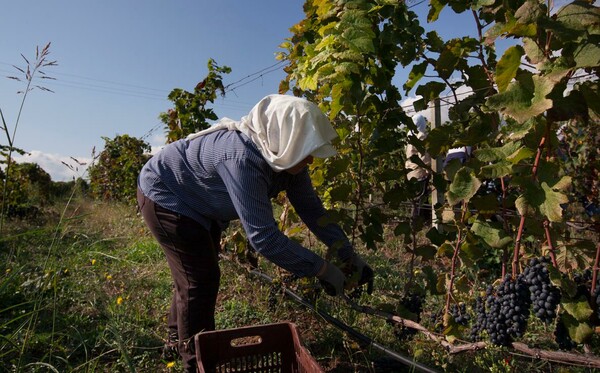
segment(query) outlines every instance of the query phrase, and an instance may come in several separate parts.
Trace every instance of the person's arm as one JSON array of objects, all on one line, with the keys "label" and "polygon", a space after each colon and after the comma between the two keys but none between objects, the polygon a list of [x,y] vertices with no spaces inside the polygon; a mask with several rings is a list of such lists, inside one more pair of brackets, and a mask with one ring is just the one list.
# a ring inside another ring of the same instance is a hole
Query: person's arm
[{"label": "person's arm", "polygon": [[279,229],[273,215],[272,205],[268,193],[268,182],[267,178],[269,171],[260,167],[269,167],[248,159],[241,161],[231,160],[222,162],[218,165],[217,170],[225,185],[248,238],[252,246],[256,251],[275,264],[301,277],[311,277],[317,275],[324,265],[324,259],[318,255],[285,236]]},{"label": "person's arm", "polygon": [[287,196],[298,214],[313,233],[324,243],[329,247],[337,248],[337,256],[341,260],[342,264],[340,268],[345,275],[344,287],[351,288],[367,284],[367,293],[371,294],[373,290],[374,273],[372,269],[355,251],[344,232],[338,224],[330,223],[325,225],[320,223],[326,212],[321,201],[314,190],[307,168],[295,176],[287,191]]},{"label": "person's arm", "polygon": [[347,237],[340,226],[333,223],[329,223],[325,225],[322,222],[327,213],[320,199],[317,195],[313,187],[307,170],[304,170],[295,176],[293,181],[287,190],[287,196],[296,211],[302,220],[321,242],[330,248],[337,248],[337,254],[339,259],[343,261],[349,260],[354,253],[353,248]]}]

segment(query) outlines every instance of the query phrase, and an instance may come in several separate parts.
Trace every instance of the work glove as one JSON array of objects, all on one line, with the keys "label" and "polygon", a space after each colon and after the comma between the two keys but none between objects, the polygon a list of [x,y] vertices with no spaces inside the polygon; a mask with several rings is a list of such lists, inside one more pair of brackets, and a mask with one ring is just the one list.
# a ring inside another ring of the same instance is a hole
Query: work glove
[{"label": "work glove", "polygon": [[326,261],[317,276],[324,290],[328,295],[333,296],[343,295],[344,288],[345,282],[345,277],[343,272],[336,266]]},{"label": "work glove", "polygon": [[374,272],[370,266],[357,254],[354,254],[342,267],[342,269],[346,275],[346,289],[351,289],[359,287],[367,283],[367,293],[372,294],[374,282]]}]

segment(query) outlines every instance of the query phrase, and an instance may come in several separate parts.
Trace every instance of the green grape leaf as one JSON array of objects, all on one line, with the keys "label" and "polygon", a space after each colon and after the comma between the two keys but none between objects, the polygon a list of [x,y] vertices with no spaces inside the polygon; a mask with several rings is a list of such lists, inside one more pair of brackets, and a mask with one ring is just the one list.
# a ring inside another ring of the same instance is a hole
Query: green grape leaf
[{"label": "green grape leaf", "polygon": [[484,221],[477,219],[471,228],[471,230],[475,235],[479,237],[491,247],[494,248],[500,249],[505,247],[512,242],[512,238],[507,234],[499,223],[496,223]]},{"label": "green grape leaf", "polygon": [[431,243],[438,246],[442,245],[446,240],[446,235],[445,235],[438,230],[437,227],[433,226],[427,231],[426,235],[426,239],[427,237]]},{"label": "green grape leaf", "polygon": [[526,55],[530,63],[535,64],[545,61],[546,57],[545,58],[544,52],[539,46],[534,39],[526,37],[523,40],[523,47]]},{"label": "green grape leaf", "polygon": [[315,187],[322,186],[325,181],[324,173],[323,170],[319,169],[317,170],[313,170],[310,175],[311,175],[311,179]]},{"label": "green grape leaf", "polygon": [[350,157],[335,157],[329,164],[327,168],[327,178],[331,180],[332,179],[348,170],[350,163]]},{"label": "green grape leaf", "polygon": [[564,326],[567,328],[570,338],[574,341],[578,343],[585,343],[591,338],[593,334],[593,330],[588,323],[579,321],[568,313],[563,313],[561,316]]},{"label": "green grape leaf", "polygon": [[436,31],[431,31],[426,34],[426,38],[425,40],[431,51],[439,53],[443,50],[444,46],[444,43]]},{"label": "green grape leaf", "polygon": [[580,1],[576,1],[566,5],[559,10],[556,14],[556,20],[562,24],[567,29],[589,32],[593,34],[596,34],[600,33],[600,10],[597,6]]},{"label": "green grape leaf", "polygon": [[447,192],[446,193],[447,202],[452,206],[462,201],[469,201],[471,197],[473,197],[481,185],[481,181],[476,177],[472,169],[463,166],[456,174],[454,178],[451,182]]},{"label": "green grape leaf", "polygon": [[403,87],[407,94],[415,85],[425,74],[428,64],[427,60],[422,62],[418,64],[414,64],[410,72],[407,80]]},{"label": "green grape leaf", "polygon": [[513,166],[510,162],[506,161],[502,161],[481,167],[480,172],[480,176],[485,179],[495,179],[503,177],[512,174],[512,170]]},{"label": "green grape leaf", "polygon": [[474,92],[478,92],[487,88],[491,89],[489,80],[484,68],[480,65],[476,65],[474,66],[470,66],[464,69],[467,76],[467,81],[468,85],[472,88]]},{"label": "green grape leaf", "polygon": [[[385,169],[380,172],[378,172],[376,176],[377,180],[381,182],[398,180],[402,178],[403,174],[403,172],[395,169]],[[346,170],[349,165],[349,162],[348,162],[345,167]]]},{"label": "green grape leaf", "polygon": [[499,208],[499,204],[498,199],[496,194],[491,193],[483,196],[475,195],[471,200],[474,207],[480,214],[487,215],[491,215],[497,212]]},{"label": "green grape leaf", "polygon": [[444,83],[433,81],[431,81],[423,85],[420,85],[416,90],[416,95],[422,96],[426,103],[432,101],[437,98],[439,98],[440,94],[443,92],[446,87]]},{"label": "green grape leaf", "polygon": [[449,79],[453,72],[460,67],[466,67],[466,63],[464,59],[468,54],[476,49],[477,43],[474,39],[467,37],[462,38],[453,39],[447,42],[445,47],[439,55],[435,64],[435,69],[442,79]]},{"label": "green grape leaf", "polygon": [[430,5],[429,3],[430,8],[429,12],[427,16],[427,22],[433,22],[437,20],[440,14],[443,9],[447,4],[447,0],[430,0]]},{"label": "green grape leaf", "polygon": [[[577,286],[574,281],[571,280],[562,274],[558,269],[553,266],[548,266],[549,276],[552,283],[559,288],[560,288],[562,293],[566,295],[569,299],[575,296],[577,292]],[[563,298],[564,301],[567,298]]]},{"label": "green grape leaf", "polygon": [[433,295],[443,294],[443,290],[439,292],[438,285],[438,272],[434,270],[431,266],[426,266],[422,268],[422,270],[425,275],[427,290]]},{"label": "green grape leaf", "polygon": [[545,216],[552,222],[557,222],[561,221],[562,217],[562,208],[560,205],[568,202],[569,200],[567,196],[561,193],[553,191],[546,183],[542,183],[542,188],[544,192],[545,196],[545,200],[540,206],[540,212]]},{"label": "green grape leaf", "polygon": [[556,83],[549,79],[526,72],[527,73],[517,74],[516,81],[511,82],[505,91],[491,96],[487,100],[486,104],[491,111],[500,111],[513,118],[518,122],[522,123],[535,116],[541,114],[552,107],[552,100],[545,97],[552,91]]},{"label": "green grape leaf", "polygon": [[352,27],[348,27],[343,32],[342,36],[346,41],[351,49],[353,51],[366,54],[374,52],[375,48],[373,43],[374,35],[371,30],[363,28]]},{"label": "green grape leaf", "polygon": [[580,297],[576,299],[563,302],[561,302],[561,306],[563,307],[564,311],[571,315],[578,321],[589,321],[590,317],[593,313],[593,311],[590,306],[589,303],[585,297]]},{"label": "green grape leaf", "polygon": [[467,294],[472,290],[472,286],[469,281],[466,275],[463,275],[456,279],[455,280],[454,285],[454,289],[460,293]]},{"label": "green grape leaf", "polygon": [[522,147],[518,149],[518,150],[511,154],[506,157],[506,160],[512,163],[512,164],[516,164],[525,159],[531,158],[535,153],[532,149],[526,147]]},{"label": "green grape leaf", "polygon": [[418,246],[415,250],[415,255],[419,256],[425,260],[430,260],[434,258],[437,252],[437,249],[432,245],[420,245],[422,246]]},{"label": "green grape leaf", "polygon": [[[518,23],[524,25],[531,24],[535,27],[536,22],[541,13],[541,8],[537,2],[531,2],[527,1],[517,9],[514,15]],[[528,36],[535,36],[535,31],[534,34]]]},{"label": "green grape leaf", "polygon": [[481,259],[483,254],[483,250],[481,246],[476,243],[469,242],[465,241],[461,245],[460,249],[461,253],[466,255],[461,255],[462,261],[463,259],[466,263],[466,259],[473,262]]},{"label": "green grape leaf", "polygon": [[595,67],[600,66],[600,47],[597,43],[600,41],[595,39],[596,43],[587,43],[578,45],[574,53],[574,59],[576,63],[576,68]]},{"label": "green grape leaf", "polygon": [[562,218],[562,209],[561,204],[566,204],[569,200],[567,196],[559,192],[553,190],[545,181],[540,184],[534,183],[529,183],[523,194],[518,197],[515,203],[517,209],[521,215],[534,215],[538,212],[545,216],[552,222],[559,222]]},{"label": "green grape leaf", "polygon": [[516,152],[520,148],[520,144],[517,142],[509,142],[501,147],[487,148],[478,149],[474,151],[474,157],[482,162],[491,162],[500,161],[506,159],[510,155]]},{"label": "green grape leaf", "polygon": [[425,140],[425,146],[428,152],[432,157],[436,157],[440,154],[446,153],[450,148],[453,143],[453,137],[454,131],[451,126],[440,126],[442,127],[437,127],[430,131],[428,135]]},{"label": "green grape leaf", "polygon": [[600,117],[600,87],[598,82],[593,82],[589,81],[578,85],[577,87],[584,97],[590,112],[590,117],[593,117],[594,113],[596,117]]},{"label": "green grape leaf", "polygon": [[340,185],[333,188],[329,191],[329,194],[333,202],[340,201],[347,201],[352,192],[352,187],[347,184],[343,184],[345,185]]},{"label": "green grape leaf", "polygon": [[405,235],[409,235],[411,232],[411,226],[409,222],[402,222],[398,223],[394,230],[394,235],[396,236]]},{"label": "green grape leaf", "polygon": [[509,84],[516,75],[521,62],[521,58],[525,52],[521,46],[517,45],[508,48],[504,53],[500,60],[497,64],[495,80],[498,87],[499,92],[504,92],[507,88]]},{"label": "green grape leaf", "polygon": [[318,76],[315,74],[307,74],[309,75],[304,75],[298,82],[298,84],[302,90],[316,90],[317,88],[318,80]]},{"label": "green grape leaf", "polygon": [[528,135],[531,130],[537,122],[536,123],[535,117],[531,119],[526,121],[522,123],[518,123],[512,126],[512,132],[508,135],[508,139],[515,141],[523,139],[527,135]]},{"label": "green grape leaf", "polygon": [[446,242],[439,246],[436,256],[441,257],[447,257],[451,258],[453,256],[454,250],[454,249],[451,243],[447,242]]},{"label": "green grape leaf", "polygon": [[573,240],[557,242],[558,252],[556,256],[559,267],[566,272],[572,271],[579,268],[580,269],[588,268],[590,262],[594,256],[596,251],[596,243],[591,240],[581,240]]}]

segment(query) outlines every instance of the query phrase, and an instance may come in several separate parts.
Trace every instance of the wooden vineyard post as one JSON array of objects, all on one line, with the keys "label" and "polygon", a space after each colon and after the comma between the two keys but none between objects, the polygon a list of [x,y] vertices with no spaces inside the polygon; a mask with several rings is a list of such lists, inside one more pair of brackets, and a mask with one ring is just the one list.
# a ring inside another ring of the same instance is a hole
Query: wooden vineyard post
[{"label": "wooden vineyard post", "polygon": [[[440,204],[444,204],[444,197],[443,193],[435,188],[435,185],[432,185],[431,203],[432,209],[431,213],[432,223],[432,227],[434,227],[439,231],[443,230],[442,229],[441,225],[437,218],[436,211],[436,205]],[[436,128],[441,126],[441,112],[440,99],[436,98],[434,101],[433,112],[432,130]],[[443,155],[439,155],[433,159],[431,166],[434,174],[440,174],[443,170]]]}]

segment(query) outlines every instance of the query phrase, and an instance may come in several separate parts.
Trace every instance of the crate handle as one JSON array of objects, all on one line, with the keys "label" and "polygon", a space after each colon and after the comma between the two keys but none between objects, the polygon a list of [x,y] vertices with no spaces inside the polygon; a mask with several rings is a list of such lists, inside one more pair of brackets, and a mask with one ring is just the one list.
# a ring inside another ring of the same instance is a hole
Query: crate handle
[{"label": "crate handle", "polygon": [[251,346],[260,345],[263,341],[261,336],[259,335],[252,335],[250,336],[246,336],[232,339],[230,342],[230,346],[234,348],[242,348],[247,346]]}]

